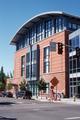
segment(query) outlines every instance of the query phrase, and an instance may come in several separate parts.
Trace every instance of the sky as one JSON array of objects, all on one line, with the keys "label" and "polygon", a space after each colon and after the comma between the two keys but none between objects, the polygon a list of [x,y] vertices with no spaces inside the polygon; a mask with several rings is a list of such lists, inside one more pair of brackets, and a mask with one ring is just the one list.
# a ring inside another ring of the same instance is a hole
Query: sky
[{"label": "sky", "polygon": [[15,50],[15,46],[10,45],[10,41],[11,41],[15,34],[24,23],[31,18],[36,15],[43,12],[54,11],[64,11],[64,12],[79,16],[80,16],[80,0],[0,0],[0,69],[2,65],[4,68],[4,70],[6,74],[12,72],[14,69],[14,58]]}]

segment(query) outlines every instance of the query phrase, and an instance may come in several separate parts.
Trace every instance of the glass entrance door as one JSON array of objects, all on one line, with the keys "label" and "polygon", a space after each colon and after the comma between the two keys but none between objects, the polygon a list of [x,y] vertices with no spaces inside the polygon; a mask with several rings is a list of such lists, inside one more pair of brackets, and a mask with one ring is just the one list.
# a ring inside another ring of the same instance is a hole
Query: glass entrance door
[{"label": "glass entrance door", "polygon": [[70,97],[71,97],[75,96],[77,91],[76,90],[76,86],[70,86]]},{"label": "glass entrance door", "polygon": [[80,99],[80,86],[77,86],[77,95]]}]

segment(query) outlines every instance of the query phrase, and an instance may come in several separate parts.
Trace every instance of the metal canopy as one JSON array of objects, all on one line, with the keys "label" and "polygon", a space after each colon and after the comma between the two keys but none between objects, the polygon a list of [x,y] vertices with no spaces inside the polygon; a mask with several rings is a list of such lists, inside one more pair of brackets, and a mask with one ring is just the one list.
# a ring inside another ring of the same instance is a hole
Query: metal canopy
[{"label": "metal canopy", "polygon": [[[25,30],[26,31],[33,25],[37,22],[41,20],[41,19],[45,19],[46,17],[51,16],[51,17],[54,16],[62,15],[68,17],[78,19],[80,20],[80,17],[71,15],[63,12],[57,11],[53,11],[49,12],[45,12],[41,14],[39,14],[36,16],[35,16],[27,21],[27,22],[23,24],[19,30],[17,31],[15,35],[11,41],[10,45],[11,44],[13,44],[17,42],[19,38],[20,33],[21,34],[25,34]],[[17,38],[17,36],[18,36],[18,37]]]}]

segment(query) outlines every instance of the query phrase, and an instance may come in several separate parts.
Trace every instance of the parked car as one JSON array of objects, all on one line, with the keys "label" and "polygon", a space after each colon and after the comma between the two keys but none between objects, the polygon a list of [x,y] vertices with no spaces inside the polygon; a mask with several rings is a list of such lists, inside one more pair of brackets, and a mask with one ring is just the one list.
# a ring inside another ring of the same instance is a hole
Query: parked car
[{"label": "parked car", "polygon": [[32,92],[28,90],[25,91],[25,97],[24,95],[23,99],[31,99],[32,95]]},{"label": "parked car", "polygon": [[0,94],[0,97],[13,97],[13,93],[11,92],[2,91]]},{"label": "parked car", "polygon": [[13,93],[11,92],[7,92],[7,96],[5,97],[9,97],[12,98],[13,97]]},{"label": "parked car", "polygon": [[16,92],[16,98],[23,98],[25,95],[25,91],[20,91]]},{"label": "parked car", "polygon": [[16,93],[16,98],[20,98],[27,99],[31,99],[32,95],[31,91],[27,90],[25,91],[20,91]]},{"label": "parked car", "polygon": [[6,91],[2,91],[2,97],[7,97],[7,92]]}]

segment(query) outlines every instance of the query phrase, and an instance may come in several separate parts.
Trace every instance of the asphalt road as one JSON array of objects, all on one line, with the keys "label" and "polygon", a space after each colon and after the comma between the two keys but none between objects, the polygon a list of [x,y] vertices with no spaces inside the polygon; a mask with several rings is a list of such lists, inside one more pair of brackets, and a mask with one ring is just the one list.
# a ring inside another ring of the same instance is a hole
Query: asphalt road
[{"label": "asphalt road", "polygon": [[80,105],[63,104],[61,103],[51,103],[43,102],[39,102],[32,100],[31,101],[27,100],[20,100],[10,99],[4,98],[0,98],[0,120],[80,120]]}]

